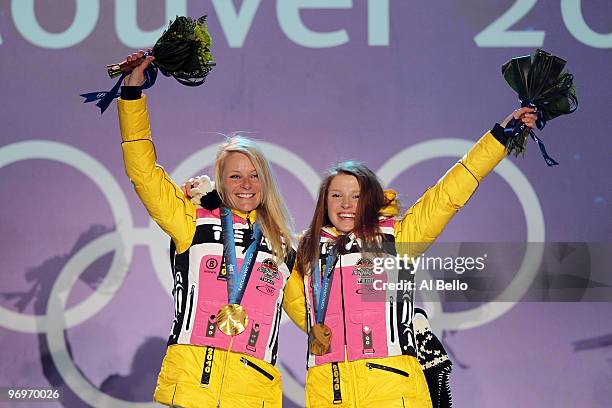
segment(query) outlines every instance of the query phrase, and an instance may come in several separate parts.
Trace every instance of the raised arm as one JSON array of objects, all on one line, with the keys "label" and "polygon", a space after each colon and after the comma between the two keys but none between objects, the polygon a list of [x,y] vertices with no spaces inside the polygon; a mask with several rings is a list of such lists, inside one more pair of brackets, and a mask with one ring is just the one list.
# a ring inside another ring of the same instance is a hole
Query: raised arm
[{"label": "raised arm", "polygon": [[[173,240],[179,254],[188,249],[195,233],[195,205],[188,200],[162,167],[156,163],[155,147],[152,141],[145,96],[140,94],[140,86],[144,80],[139,77],[153,58],[148,58],[141,66],[136,68],[126,80],[122,95],[118,102],[119,117],[122,139],[122,148],[126,173],[134,186],[136,192],[152,218]],[[130,58],[138,58],[140,54],[133,54]]]},{"label": "raised arm", "polygon": [[395,235],[398,251],[409,256],[417,256],[424,252],[433,241],[438,237],[450,220],[467,202],[485,176],[490,173],[501,160],[506,156],[505,145],[508,136],[504,132],[504,128],[512,118],[522,121],[531,128],[535,127],[536,116],[531,108],[520,108],[504,119],[500,125],[496,124],[492,130],[488,132],[433,186],[426,190],[424,194],[407,210],[402,219],[395,224]]}]

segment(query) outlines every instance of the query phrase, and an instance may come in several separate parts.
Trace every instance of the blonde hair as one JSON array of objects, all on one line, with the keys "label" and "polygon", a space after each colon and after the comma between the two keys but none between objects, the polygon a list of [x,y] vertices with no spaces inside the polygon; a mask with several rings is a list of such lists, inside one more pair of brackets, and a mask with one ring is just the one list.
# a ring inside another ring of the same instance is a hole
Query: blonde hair
[{"label": "blonde hair", "polygon": [[261,184],[261,202],[257,209],[257,219],[261,226],[263,234],[271,244],[273,253],[277,260],[283,260],[294,242],[293,222],[278,189],[270,164],[259,147],[253,140],[233,133],[220,147],[215,160],[215,182],[220,198],[224,205],[230,207],[226,196],[222,178],[225,160],[229,154],[235,152],[245,154],[251,161],[256,171]]}]

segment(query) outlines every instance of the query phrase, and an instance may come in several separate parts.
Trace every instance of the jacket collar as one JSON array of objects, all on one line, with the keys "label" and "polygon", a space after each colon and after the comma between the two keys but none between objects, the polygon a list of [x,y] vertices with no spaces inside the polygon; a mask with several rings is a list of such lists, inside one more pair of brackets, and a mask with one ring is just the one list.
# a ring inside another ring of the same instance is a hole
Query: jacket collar
[{"label": "jacket collar", "polygon": [[232,213],[245,220],[248,221],[249,224],[253,224],[255,222],[256,218],[256,210],[253,210],[247,213],[236,209],[231,209]]}]

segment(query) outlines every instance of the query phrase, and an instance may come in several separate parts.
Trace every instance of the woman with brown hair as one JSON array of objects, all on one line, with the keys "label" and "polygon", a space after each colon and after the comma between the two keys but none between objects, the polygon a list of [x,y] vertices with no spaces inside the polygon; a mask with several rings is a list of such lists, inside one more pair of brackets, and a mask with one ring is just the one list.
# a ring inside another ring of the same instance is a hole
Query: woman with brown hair
[{"label": "woman with brown hair", "polygon": [[300,325],[306,320],[309,337],[308,370],[306,384],[306,398],[308,407],[432,407],[427,384],[417,358],[418,354],[413,325],[414,307],[412,289],[378,290],[372,284],[374,279],[392,283],[413,281],[414,275],[410,268],[386,267],[382,273],[374,272],[375,263],[387,266],[383,258],[399,256],[418,257],[436,239],[450,220],[468,200],[480,182],[506,155],[505,145],[508,137],[504,129],[511,119],[522,120],[529,128],[534,128],[536,117],[531,108],[520,108],[487,133],[436,184],[430,188],[400,218],[394,192],[384,191],[374,173],[361,163],[343,162],[332,167],[321,184],[314,214],[310,226],[299,243],[296,266],[298,273],[291,276],[287,287],[299,286],[306,300],[306,307],[300,315],[293,313],[292,319]]}]

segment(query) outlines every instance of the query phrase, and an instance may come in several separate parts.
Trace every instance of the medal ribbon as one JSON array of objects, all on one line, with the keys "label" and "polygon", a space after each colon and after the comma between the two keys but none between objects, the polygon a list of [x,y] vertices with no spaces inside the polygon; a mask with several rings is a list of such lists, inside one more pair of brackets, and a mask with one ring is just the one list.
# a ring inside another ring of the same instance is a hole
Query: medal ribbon
[{"label": "medal ribbon", "polygon": [[242,298],[244,294],[248,280],[254,265],[262,238],[262,232],[259,223],[255,222],[253,226],[253,239],[246,251],[243,262],[238,272],[235,243],[232,216],[232,211],[225,207],[221,207],[221,218],[225,264],[227,272],[227,280],[228,300],[229,304],[240,304]]},{"label": "medal ribbon", "polygon": [[[560,164],[558,162],[548,155],[544,144],[542,140],[536,136],[534,131],[530,129],[529,134],[534,141],[536,142],[545,161],[548,166],[552,166]],[[506,128],[509,132],[510,137],[518,137],[526,130],[526,126],[523,122],[513,119],[507,124]],[[538,118],[536,122],[537,128],[541,130],[545,126],[546,122],[542,116],[541,111],[536,111]],[[528,106],[532,107],[532,104],[522,106]]]},{"label": "medal ribbon", "polygon": [[329,297],[333,275],[332,273],[338,257],[338,250],[336,245],[333,245],[329,250],[326,259],[326,263],[325,272],[322,278],[320,269],[319,262],[315,262],[315,266],[312,274],[314,282],[313,283],[313,297],[316,308],[315,310],[316,324],[323,324],[325,319],[327,308],[329,301]]}]

